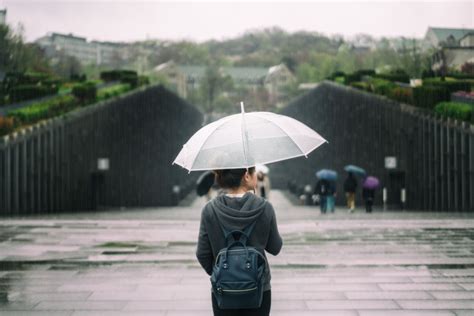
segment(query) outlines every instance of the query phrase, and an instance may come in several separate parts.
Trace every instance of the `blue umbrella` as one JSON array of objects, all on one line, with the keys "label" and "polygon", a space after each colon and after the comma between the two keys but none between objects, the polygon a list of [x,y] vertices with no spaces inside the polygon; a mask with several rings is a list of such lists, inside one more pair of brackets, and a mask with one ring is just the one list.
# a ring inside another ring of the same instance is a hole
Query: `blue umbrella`
[{"label": "blue umbrella", "polygon": [[364,169],[354,165],[346,165],[344,168],[345,171],[350,172],[351,172],[362,177],[365,177],[366,175],[366,171]]},{"label": "blue umbrella", "polygon": [[333,170],[329,169],[322,169],[316,172],[316,177],[320,178],[318,179],[323,179],[331,181],[336,181],[337,179],[337,172]]}]

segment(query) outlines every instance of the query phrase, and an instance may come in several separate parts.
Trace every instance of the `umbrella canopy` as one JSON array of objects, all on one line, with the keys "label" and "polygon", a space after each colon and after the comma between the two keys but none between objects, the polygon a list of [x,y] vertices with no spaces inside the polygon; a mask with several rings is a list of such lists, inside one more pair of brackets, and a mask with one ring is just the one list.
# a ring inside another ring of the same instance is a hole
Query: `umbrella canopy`
[{"label": "umbrella canopy", "polygon": [[376,189],[379,187],[380,183],[379,179],[373,176],[369,176],[364,180],[363,184],[363,188],[370,189]]},{"label": "umbrella canopy", "polygon": [[207,194],[214,183],[215,179],[215,177],[214,173],[210,171],[206,171],[197,179],[196,184],[196,193],[200,196]]},{"label": "umbrella canopy", "polygon": [[354,173],[355,174],[364,177],[366,176],[366,172],[363,168],[353,165],[346,165],[344,168],[345,171]]},{"label": "umbrella canopy", "polygon": [[269,172],[269,168],[265,165],[261,164],[257,164],[255,167],[257,172],[262,172],[264,174],[268,174]]},{"label": "umbrella canopy", "polygon": [[243,103],[241,103],[242,113],[228,116],[207,125],[196,132],[183,147],[173,163],[177,164],[190,171],[247,168],[262,164],[280,161],[301,156],[306,156],[312,151],[327,141],[313,130],[299,121],[289,117],[268,112],[255,112],[245,113]]},{"label": "umbrella canopy", "polygon": [[322,169],[316,172],[316,177],[318,177],[320,179],[325,179],[331,181],[336,181],[337,179],[337,172],[333,170],[329,169]]}]

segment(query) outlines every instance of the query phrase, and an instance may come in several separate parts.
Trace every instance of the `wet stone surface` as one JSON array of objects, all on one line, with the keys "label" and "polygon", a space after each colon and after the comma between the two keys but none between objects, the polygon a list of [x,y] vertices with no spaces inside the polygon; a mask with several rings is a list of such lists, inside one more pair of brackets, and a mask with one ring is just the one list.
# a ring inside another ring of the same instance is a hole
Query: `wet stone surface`
[{"label": "wet stone surface", "polygon": [[[55,214],[25,218],[1,219],[0,224],[0,315],[211,315],[209,278],[199,266],[195,258],[196,241],[201,209],[206,201],[197,199],[188,207],[113,210],[109,212],[66,214]],[[367,215],[361,210],[349,215],[342,207],[333,214],[321,215],[316,208],[292,205],[282,192],[274,191],[271,196],[277,215],[279,228],[284,240],[284,247],[278,256],[268,258],[272,271],[272,315],[474,315],[474,215],[462,213],[401,212],[376,212]]]}]

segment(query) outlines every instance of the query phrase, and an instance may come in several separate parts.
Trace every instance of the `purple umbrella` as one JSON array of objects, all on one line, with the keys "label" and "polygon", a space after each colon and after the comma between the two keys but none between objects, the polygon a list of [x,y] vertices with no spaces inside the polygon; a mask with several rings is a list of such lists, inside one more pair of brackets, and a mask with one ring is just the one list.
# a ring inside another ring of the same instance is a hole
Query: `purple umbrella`
[{"label": "purple umbrella", "polygon": [[364,180],[363,184],[363,188],[368,189],[376,189],[379,187],[380,183],[379,179],[373,176],[369,176]]}]

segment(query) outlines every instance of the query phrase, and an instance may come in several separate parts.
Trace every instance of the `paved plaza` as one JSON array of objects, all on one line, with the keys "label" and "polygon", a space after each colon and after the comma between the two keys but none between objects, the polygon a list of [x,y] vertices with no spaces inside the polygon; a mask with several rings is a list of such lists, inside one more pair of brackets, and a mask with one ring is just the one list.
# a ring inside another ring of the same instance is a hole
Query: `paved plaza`
[{"label": "paved plaza", "polygon": [[[48,215],[0,220],[0,315],[198,315],[211,315],[209,278],[194,259],[201,207],[206,203],[203,199],[189,199],[190,205],[171,208],[118,209],[107,212]],[[385,212],[376,209],[374,214],[365,214],[360,208],[353,215],[339,207],[334,214],[321,215],[316,207],[292,205],[285,192],[273,191],[271,198],[277,213],[278,225],[284,241],[283,249],[277,257],[268,256],[272,271],[272,315],[349,315],[371,316],[444,315],[457,316],[474,315],[474,214],[460,213],[409,212]]]}]

